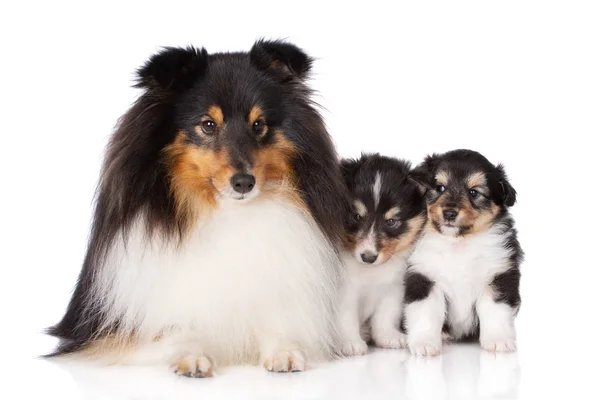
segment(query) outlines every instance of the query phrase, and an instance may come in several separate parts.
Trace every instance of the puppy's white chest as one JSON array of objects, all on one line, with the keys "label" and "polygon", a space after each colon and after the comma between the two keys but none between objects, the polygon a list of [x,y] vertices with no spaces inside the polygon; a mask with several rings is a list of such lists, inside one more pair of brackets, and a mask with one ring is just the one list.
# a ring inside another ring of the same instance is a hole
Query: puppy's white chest
[{"label": "puppy's white chest", "polygon": [[433,281],[435,285],[441,288],[448,302],[448,321],[455,331],[465,333],[473,326],[474,310],[475,302],[497,274],[505,271],[508,267],[508,253],[504,248],[505,237],[493,228],[472,238],[457,238],[444,236],[436,233],[426,233],[419,243],[411,258],[412,270],[423,274]]},{"label": "puppy's white chest", "polygon": [[367,266],[358,262],[351,254],[345,254],[344,259],[347,274],[344,295],[354,299],[356,305],[360,316],[361,323],[368,319],[373,313],[379,302],[392,290],[400,290],[403,286],[403,278],[406,268],[406,260],[402,258],[394,259],[390,260],[384,264],[375,266]]}]

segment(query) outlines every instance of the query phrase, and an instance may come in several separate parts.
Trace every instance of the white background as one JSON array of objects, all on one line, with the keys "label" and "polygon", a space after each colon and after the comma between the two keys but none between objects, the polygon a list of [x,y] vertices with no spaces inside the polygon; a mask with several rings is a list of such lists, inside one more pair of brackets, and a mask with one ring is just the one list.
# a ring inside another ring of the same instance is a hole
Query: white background
[{"label": "white background", "polygon": [[[199,399],[210,395],[286,398],[355,397],[388,398],[542,398],[553,395],[574,398],[598,398],[599,344],[598,303],[599,260],[598,153],[597,137],[600,132],[600,16],[598,2],[563,1],[441,2],[334,4],[310,1],[230,4],[224,1],[169,2],[132,4],[37,2],[2,3],[0,14],[0,172],[2,178],[0,188],[0,310],[0,398],[175,398],[181,395]],[[131,85],[134,70],[162,45],[204,45],[208,51],[248,50],[258,36],[289,39],[317,58],[312,83],[341,156],[356,156],[362,151],[377,151],[418,162],[426,153],[464,147],[478,150],[495,162],[503,161],[519,196],[514,212],[527,259],[522,268],[523,307],[517,321],[519,353],[495,358],[474,346],[448,346],[442,358],[426,361],[413,360],[405,351],[385,351],[331,365],[302,374],[272,376],[257,368],[234,368],[211,380],[179,380],[163,369],[95,368],[67,368],[33,358],[52,349],[56,341],[41,334],[42,329],[60,320],[84,256],[94,192],[104,147],[116,121],[138,95]]]}]

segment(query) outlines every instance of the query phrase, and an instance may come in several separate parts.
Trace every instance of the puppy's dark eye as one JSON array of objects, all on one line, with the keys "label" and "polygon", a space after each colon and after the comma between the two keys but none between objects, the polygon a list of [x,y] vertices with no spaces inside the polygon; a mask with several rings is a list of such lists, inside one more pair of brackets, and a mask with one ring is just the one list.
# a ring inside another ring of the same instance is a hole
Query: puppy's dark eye
[{"label": "puppy's dark eye", "polygon": [[479,197],[480,195],[480,194],[477,190],[473,189],[470,189],[469,192],[469,196],[470,194],[471,198],[475,199]]},{"label": "puppy's dark eye", "polygon": [[253,123],[252,128],[255,134],[259,135],[263,133],[265,129],[266,125],[264,121],[260,120],[258,120]]},{"label": "puppy's dark eye", "polygon": [[201,122],[201,129],[203,133],[207,135],[211,135],[215,133],[216,129],[216,125],[215,121],[208,119]]},{"label": "puppy's dark eye", "polygon": [[353,221],[359,222],[362,218],[363,217],[359,214],[355,214],[353,218],[355,220]]},{"label": "puppy's dark eye", "polygon": [[441,193],[445,192],[446,188],[444,185],[438,185],[436,188],[436,190],[440,193]]},{"label": "puppy's dark eye", "polygon": [[386,225],[389,227],[394,228],[400,225],[400,220],[399,219],[391,218],[386,220]]}]

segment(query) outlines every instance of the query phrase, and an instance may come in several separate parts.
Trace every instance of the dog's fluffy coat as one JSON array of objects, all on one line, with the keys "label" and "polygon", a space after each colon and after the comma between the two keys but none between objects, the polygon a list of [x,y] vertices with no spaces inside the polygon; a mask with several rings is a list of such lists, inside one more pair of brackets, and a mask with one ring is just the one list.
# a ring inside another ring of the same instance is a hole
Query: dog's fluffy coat
[{"label": "dog's fluffy coat", "polygon": [[425,207],[422,190],[410,179],[410,165],[406,162],[372,153],[357,160],[344,159],[341,164],[343,175],[353,203],[353,209],[345,221],[345,249],[343,258],[346,272],[340,295],[340,322],[343,338],[342,353],[347,356],[366,354],[369,339],[377,346],[387,348],[401,348],[405,346],[405,335],[399,330],[404,296],[404,276],[408,258],[425,222]]},{"label": "dog's fluffy coat", "polygon": [[[64,318],[49,331],[62,340],[55,354],[79,353],[122,362],[170,361],[177,373],[188,376],[211,376],[215,366],[233,363],[260,363],[272,371],[304,370],[306,363],[330,358],[338,341],[335,319],[336,295],[340,266],[337,248],[347,203],[334,149],[305,83],[312,61],[301,49],[282,41],[258,41],[249,53],[208,53],[203,49],[168,48],[151,58],[137,73],[143,94],[123,117],[109,145],[102,173],[89,248],[78,283]],[[237,176],[246,179],[243,190],[235,187]]]},{"label": "dog's fluffy coat", "polygon": [[409,347],[412,353],[419,355],[436,355],[441,352],[442,331],[454,339],[478,336],[482,347],[491,351],[513,351],[516,347],[514,320],[520,305],[519,285],[522,254],[514,224],[508,210],[516,201],[516,193],[508,181],[502,166],[495,166],[479,153],[467,150],[458,150],[439,155],[430,156],[417,169],[416,174],[427,190],[428,220],[424,233],[411,257],[406,279],[407,288],[405,318]]}]

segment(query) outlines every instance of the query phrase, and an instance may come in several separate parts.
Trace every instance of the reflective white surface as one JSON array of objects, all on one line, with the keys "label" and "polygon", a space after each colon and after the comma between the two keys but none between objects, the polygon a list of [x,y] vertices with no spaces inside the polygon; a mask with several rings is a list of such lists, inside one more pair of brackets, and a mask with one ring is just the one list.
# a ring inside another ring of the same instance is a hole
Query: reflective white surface
[{"label": "reflective white surface", "polygon": [[128,367],[120,366],[102,367],[73,363],[56,363],[43,360],[29,360],[27,369],[37,377],[43,377],[44,387],[33,384],[24,386],[27,392],[35,396],[42,394],[50,398],[145,399],[167,399],[191,396],[199,398],[249,398],[253,399],[274,398],[313,398],[352,399],[356,398],[435,399],[518,398],[520,374],[518,354],[491,354],[480,350],[478,345],[459,345],[446,346],[443,356],[427,359],[412,357],[405,351],[371,349],[367,356],[357,357],[319,366],[305,373],[283,374],[271,374],[258,367],[233,367],[220,370],[217,377],[210,379],[194,379],[177,377],[166,368],[154,367]]}]

